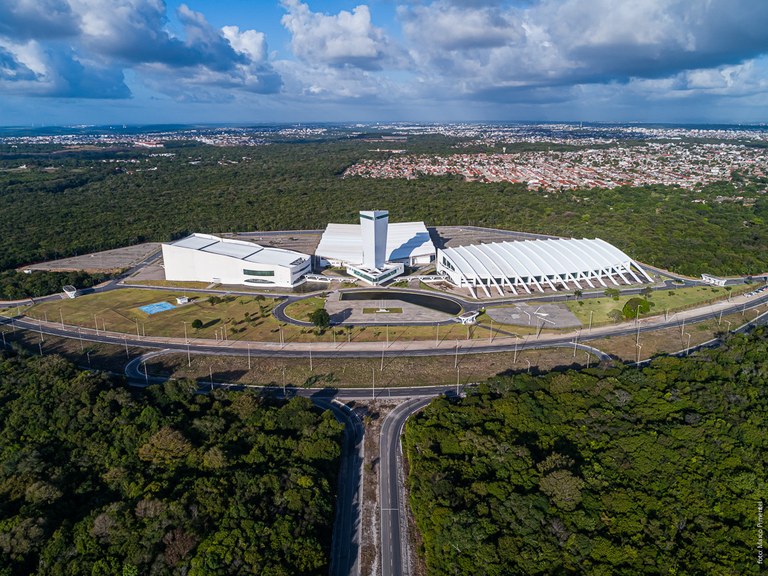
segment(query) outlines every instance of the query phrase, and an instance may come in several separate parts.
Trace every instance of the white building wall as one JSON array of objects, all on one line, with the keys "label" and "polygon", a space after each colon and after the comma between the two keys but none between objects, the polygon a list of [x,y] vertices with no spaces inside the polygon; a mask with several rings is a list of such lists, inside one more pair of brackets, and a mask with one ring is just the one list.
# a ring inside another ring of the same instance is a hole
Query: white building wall
[{"label": "white building wall", "polygon": [[[180,281],[188,281],[215,282],[224,284],[245,285],[256,287],[292,287],[302,275],[310,271],[309,260],[305,263],[292,267],[249,262],[241,259],[192,249],[163,244],[162,248],[166,279]],[[248,275],[243,270],[271,272],[273,276]]]},{"label": "white building wall", "polygon": [[373,269],[381,268],[386,261],[387,236],[388,226],[388,211],[360,211],[361,234],[362,238],[363,266]]}]

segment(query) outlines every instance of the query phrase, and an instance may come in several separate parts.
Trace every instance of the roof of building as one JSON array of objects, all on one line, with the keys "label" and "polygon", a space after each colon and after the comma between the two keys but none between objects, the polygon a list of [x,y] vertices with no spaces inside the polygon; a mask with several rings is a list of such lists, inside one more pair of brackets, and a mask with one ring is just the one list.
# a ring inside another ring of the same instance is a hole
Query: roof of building
[{"label": "roof of building", "polygon": [[254,243],[240,240],[220,238],[212,235],[196,233],[171,243],[171,246],[204,252],[234,258],[256,264],[283,266],[288,267],[297,265],[308,259],[309,255],[290,250],[262,246]]},{"label": "roof of building", "polygon": [[631,264],[640,268],[629,256],[614,246],[600,239],[541,239],[472,245],[442,250],[442,254],[448,257],[462,275],[467,278],[508,277],[534,277],[603,270]]},{"label": "roof of building", "polygon": [[[402,223],[389,223],[387,233],[386,261],[403,260],[417,256],[435,254],[435,247],[423,222],[404,222]],[[361,226],[357,224],[328,224],[316,251],[317,255],[324,258],[342,261],[346,263],[358,265],[362,263],[362,245]]]}]

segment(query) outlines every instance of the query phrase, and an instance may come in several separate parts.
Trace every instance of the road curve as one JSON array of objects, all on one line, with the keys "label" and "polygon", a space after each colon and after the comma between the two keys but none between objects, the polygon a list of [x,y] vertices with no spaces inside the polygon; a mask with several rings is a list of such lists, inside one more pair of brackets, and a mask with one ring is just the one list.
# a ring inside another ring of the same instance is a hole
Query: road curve
[{"label": "road curve", "polygon": [[321,397],[312,399],[318,407],[331,410],[339,422],[344,423],[344,438],[342,446],[337,492],[336,513],[333,530],[330,576],[356,576],[360,574],[362,483],[362,471],[364,430],[358,415],[346,405],[338,401]]},{"label": "road curve", "polygon": [[409,562],[403,559],[403,555],[407,548],[405,538],[407,531],[406,503],[401,497],[402,467],[399,461],[402,457],[400,438],[404,424],[408,417],[428,404],[432,398],[419,398],[409,400],[399,405],[387,416],[382,425],[380,441],[380,466],[379,489],[380,521],[380,547],[382,576],[398,576],[409,573]]}]

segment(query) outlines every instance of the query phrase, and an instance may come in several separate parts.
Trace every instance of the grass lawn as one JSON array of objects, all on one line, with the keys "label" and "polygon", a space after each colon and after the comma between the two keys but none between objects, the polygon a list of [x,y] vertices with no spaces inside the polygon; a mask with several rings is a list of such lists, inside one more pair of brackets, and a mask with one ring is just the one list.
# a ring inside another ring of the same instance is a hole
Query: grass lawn
[{"label": "grass lawn", "polygon": [[689,343],[692,347],[712,339],[720,332],[727,330],[729,325],[734,328],[753,318],[754,314],[743,316],[739,313],[723,316],[720,322],[716,319],[686,325],[683,332],[682,326],[640,333],[640,350],[636,345],[636,335],[616,336],[588,341],[589,344],[626,362],[635,362],[639,356],[642,361],[655,355],[673,353],[685,349],[688,345],[688,334],[692,335]]},{"label": "grass lawn", "polygon": [[[648,300],[653,304],[650,313],[640,316],[645,317],[676,311],[724,299],[729,295],[723,287],[698,286],[685,288],[676,288],[669,290],[655,290]],[[592,325],[595,326],[614,322],[607,315],[612,310],[621,310],[629,299],[637,296],[621,296],[618,301],[606,296],[599,298],[591,298],[579,300],[573,300],[566,303],[568,307],[585,326],[589,324],[590,312],[593,312]],[[744,288],[739,286],[734,288],[730,294],[734,295],[744,291],[748,291],[750,287]]]},{"label": "grass lawn", "polygon": [[307,322],[309,314],[320,308],[325,308],[325,298],[316,296],[297,301],[287,306],[284,311],[287,316],[296,320]]},{"label": "grass lawn", "polygon": [[[159,357],[147,363],[149,375],[160,374],[197,379],[203,384],[209,381],[211,372],[214,380],[237,383],[285,385],[295,387],[311,386],[318,387],[363,387],[375,385],[376,388],[427,385],[454,385],[457,380],[454,356],[428,357],[386,356],[382,372],[380,358],[325,358],[313,357],[312,370],[308,358],[252,358],[250,371],[246,357],[209,357],[192,355],[190,368],[187,364],[187,357],[183,353]],[[504,372],[527,372],[529,364],[532,372],[551,370],[557,368],[586,366],[587,354],[579,351],[575,359],[570,349],[544,349],[518,352],[516,359],[513,353],[458,355],[458,378],[460,384],[477,383]],[[590,354],[590,365],[595,366],[596,358]]]},{"label": "grass lawn", "polygon": [[[281,329],[283,342],[329,342],[346,340],[365,341],[429,340],[438,337],[441,341],[488,337],[486,331],[457,324],[437,328],[433,326],[385,326],[345,328],[337,327],[320,333],[315,329],[280,323],[270,314],[277,300],[266,298],[228,296],[215,305],[210,304],[207,297],[198,297],[186,305],[151,315],[138,310],[140,306],[164,301],[174,303],[176,296],[181,296],[183,291],[163,291],[127,288],[52,302],[40,303],[28,309],[27,314],[30,318],[59,322],[62,317],[65,324],[87,328],[114,332],[152,336],[183,338],[185,321],[188,338],[279,342]],[[288,306],[290,317],[306,319],[307,314],[324,305],[324,298],[313,297]],[[194,320],[200,320],[204,326],[197,330],[191,327]]]},{"label": "grass lawn", "polygon": [[[271,333],[279,330],[270,313],[276,301],[268,298],[260,300],[254,297],[225,297],[216,305],[210,305],[207,297],[190,296],[190,303],[149,316],[138,308],[144,305],[159,302],[175,303],[175,297],[183,295],[182,291],[160,291],[137,289],[121,289],[104,293],[83,296],[73,299],[42,303],[32,307],[26,314],[31,317],[57,322],[63,318],[65,324],[104,330],[135,334],[139,332],[148,336],[184,337],[184,321],[189,338],[222,338],[225,330],[228,336],[249,335],[254,339],[277,340]],[[191,327],[193,320],[201,320],[203,328],[196,330]]]}]

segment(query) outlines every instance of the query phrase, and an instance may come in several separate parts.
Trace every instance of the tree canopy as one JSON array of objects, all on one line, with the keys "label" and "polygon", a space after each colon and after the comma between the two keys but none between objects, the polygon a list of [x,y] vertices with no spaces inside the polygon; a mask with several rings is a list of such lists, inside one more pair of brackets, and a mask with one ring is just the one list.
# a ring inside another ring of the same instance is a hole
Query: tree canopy
[{"label": "tree canopy", "polygon": [[440,398],[407,423],[405,437],[411,499],[429,575],[576,574],[757,574],[757,505],[766,496],[768,459],[765,417],[768,410],[768,330],[762,329],[753,336],[733,336],[719,349],[705,351],[687,358],[660,358],[642,370],[632,368],[556,373],[533,377],[526,374],[494,379],[460,400]]},{"label": "tree canopy", "polygon": [[[575,237],[598,237],[612,243],[637,260],[687,274],[760,274],[768,258],[768,199],[762,182],[715,183],[694,191],[668,186],[652,186],[546,192],[530,190],[523,184],[467,182],[455,177],[426,177],[415,180],[383,180],[339,177],[347,166],[366,158],[381,158],[365,141],[343,141],[279,143],[260,147],[191,146],[172,150],[174,157],[154,157],[151,152],[132,149],[101,150],[92,154],[62,150],[0,153],[0,270],[32,262],[150,241],[169,241],[193,231],[219,233],[252,230],[318,229],[330,222],[355,222],[359,210],[374,205],[387,207],[394,221],[422,220],[431,226],[468,224]],[[432,152],[449,151],[454,142],[447,138],[438,143],[415,136],[408,141],[408,151],[416,153],[428,144]],[[754,202],[722,201],[722,198],[753,198]]]},{"label": "tree canopy", "polygon": [[329,412],[319,413],[307,399],[296,398],[286,403],[269,402],[249,392],[196,394],[196,384],[184,380],[135,392],[104,374],[79,371],[58,356],[27,358],[6,353],[0,355],[0,576],[37,574],[106,575],[132,574],[191,575],[272,574],[327,574],[333,521],[341,427]]}]

